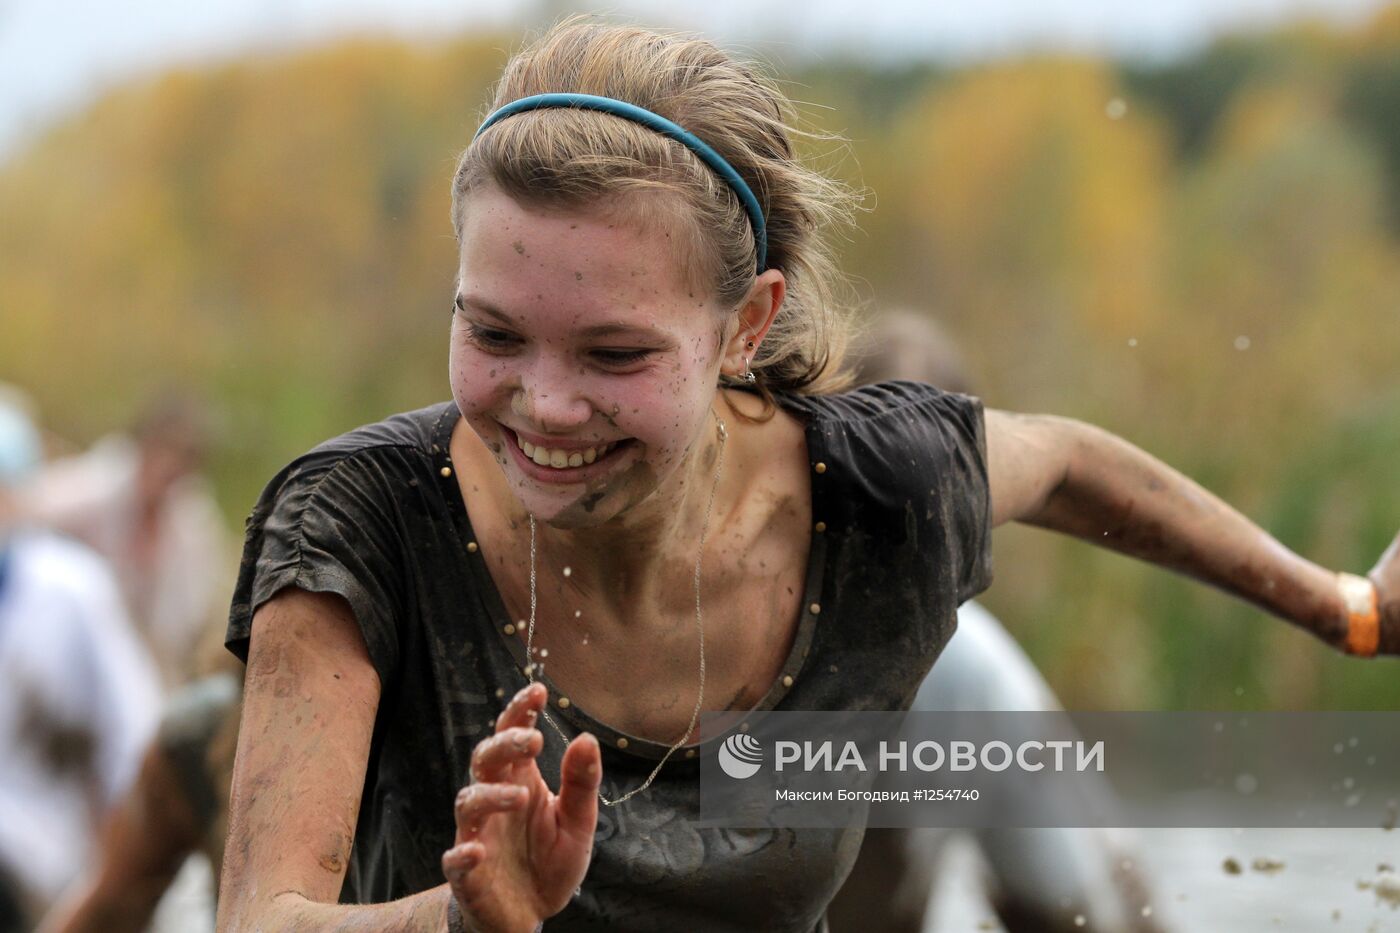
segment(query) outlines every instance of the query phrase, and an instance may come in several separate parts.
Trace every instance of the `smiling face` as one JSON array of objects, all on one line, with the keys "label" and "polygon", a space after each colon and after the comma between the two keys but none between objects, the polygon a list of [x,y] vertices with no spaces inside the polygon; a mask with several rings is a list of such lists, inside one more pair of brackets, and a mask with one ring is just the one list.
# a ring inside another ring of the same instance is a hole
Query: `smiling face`
[{"label": "smiling face", "polygon": [[492,452],[520,504],[540,520],[564,528],[602,524],[641,502],[667,484],[675,485],[688,453],[711,422],[710,408],[716,397],[724,314],[708,293],[690,282],[664,227],[619,219],[620,212],[568,212],[524,206],[492,187],[474,191],[464,209],[457,304],[452,330],[450,370],[453,397],[467,422]]}]

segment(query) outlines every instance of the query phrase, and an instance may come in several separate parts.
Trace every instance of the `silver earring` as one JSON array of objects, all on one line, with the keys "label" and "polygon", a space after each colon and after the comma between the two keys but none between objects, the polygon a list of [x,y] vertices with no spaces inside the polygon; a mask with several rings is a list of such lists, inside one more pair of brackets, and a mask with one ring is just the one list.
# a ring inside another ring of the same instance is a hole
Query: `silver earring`
[{"label": "silver earring", "polygon": [[741,378],[745,384],[751,385],[756,382],[756,374],[750,368],[748,358],[740,356],[743,361],[743,371]]}]

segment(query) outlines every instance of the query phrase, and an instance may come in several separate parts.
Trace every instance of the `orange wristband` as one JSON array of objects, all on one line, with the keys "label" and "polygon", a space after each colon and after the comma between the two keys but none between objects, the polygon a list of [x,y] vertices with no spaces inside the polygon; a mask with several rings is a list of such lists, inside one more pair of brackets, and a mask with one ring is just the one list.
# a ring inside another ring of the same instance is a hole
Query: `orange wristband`
[{"label": "orange wristband", "polygon": [[1363,657],[1373,657],[1377,652],[1380,638],[1378,596],[1374,584],[1368,578],[1341,572],[1338,576],[1338,587],[1348,619],[1345,648],[1347,653]]}]

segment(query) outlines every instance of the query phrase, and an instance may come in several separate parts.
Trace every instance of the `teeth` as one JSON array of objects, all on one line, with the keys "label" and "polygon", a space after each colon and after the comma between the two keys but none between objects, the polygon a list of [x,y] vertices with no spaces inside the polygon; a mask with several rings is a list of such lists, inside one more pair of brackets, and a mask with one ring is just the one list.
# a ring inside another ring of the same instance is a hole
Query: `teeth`
[{"label": "teeth", "polygon": [[541,466],[548,466],[555,469],[574,468],[593,463],[600,457],[606,454],[614,445],[610,443],[588,448],[581,451],[576,450],[570,451],[537,446],[522,438],[517,438],[520,448],[529,459]]}]

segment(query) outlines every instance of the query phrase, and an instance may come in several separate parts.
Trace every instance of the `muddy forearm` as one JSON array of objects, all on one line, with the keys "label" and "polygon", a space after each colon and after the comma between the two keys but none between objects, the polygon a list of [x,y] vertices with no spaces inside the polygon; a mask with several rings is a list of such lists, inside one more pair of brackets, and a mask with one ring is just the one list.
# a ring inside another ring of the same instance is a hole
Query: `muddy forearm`
[{"label": "muddy forearm", "polygon": [[1346,615],[1337,586],[1336,574],[1296,555],[1234,509],[1180,473],[1115,436],[1082,423],[1062,422],[1068,454],[1064,477],[1029,523],[1067,533],[1185,574],[1247,600],[1340,648],[1346,638]]},{"label": "muddy forearm", "polygon": [[449,888],[445,884],[390,903],[368,905],[345,905],[316,903],[295,892],[284,892],[275,896],[255,928],[267,931],[323,930],[327,933],[446,933]]}]

